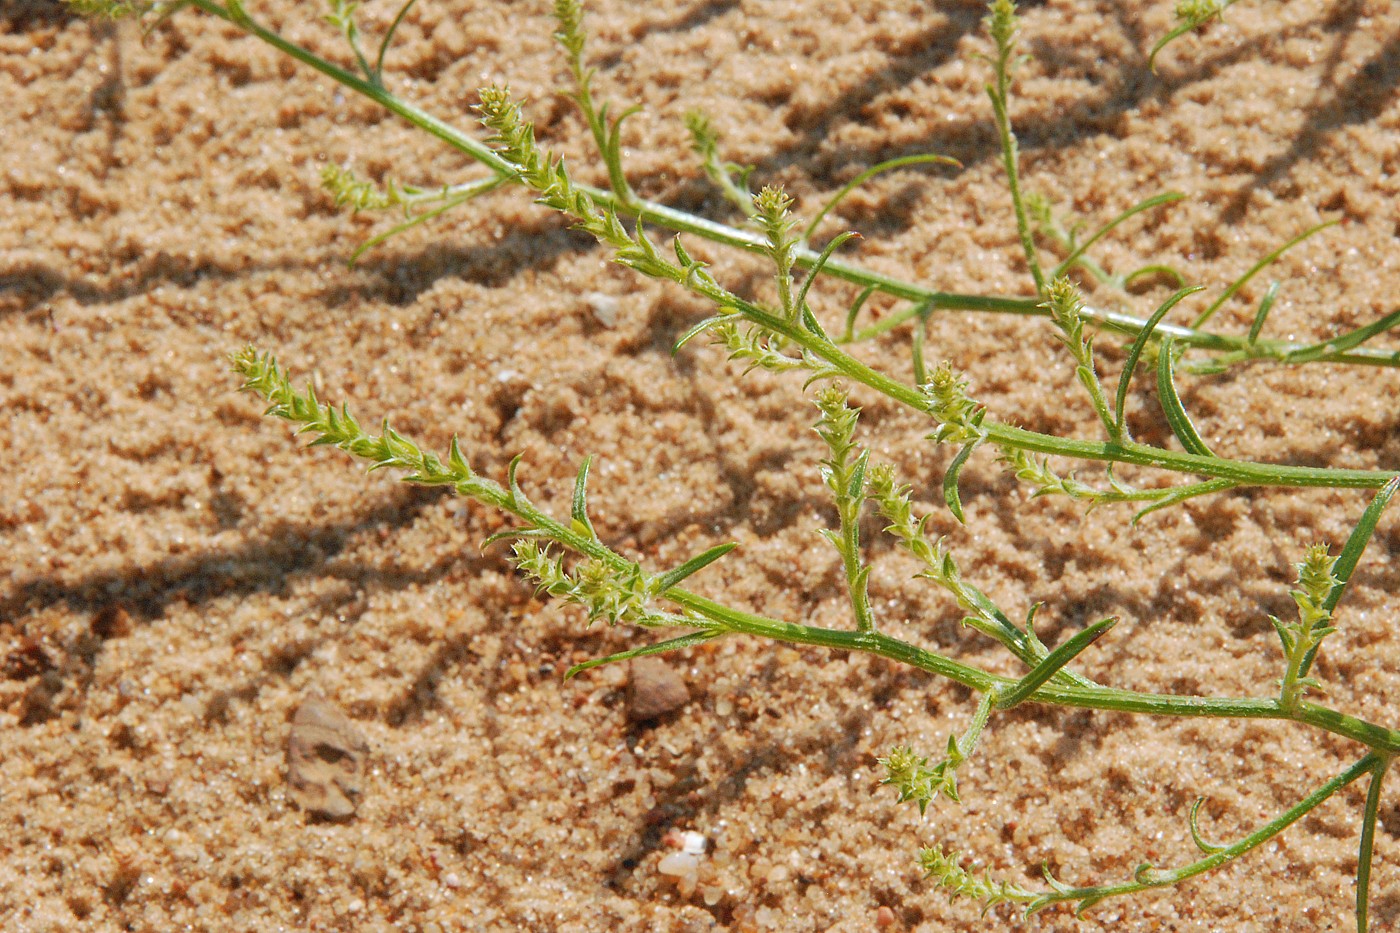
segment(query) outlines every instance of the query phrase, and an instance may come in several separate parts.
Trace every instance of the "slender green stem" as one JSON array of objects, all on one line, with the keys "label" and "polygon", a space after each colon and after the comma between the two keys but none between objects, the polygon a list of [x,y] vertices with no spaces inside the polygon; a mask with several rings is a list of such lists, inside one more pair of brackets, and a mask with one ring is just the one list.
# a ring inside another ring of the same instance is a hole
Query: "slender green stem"
[{"label": "slender green stem", "polygon": [[[334,445],[371,462],[371,469],[389,467],[409,471],[406,481],[431,485],[451,485],[460,493],[525,520],[527,537],[544,537],[599,562],[622,577],[637,574],[637,565],[616,553],[576,523],[559,522],[535,506],[516,485],[513,465],[507,487],[473,473],[454,444],[445,463],[387,427],[381,437],[365,433],[348,411],[319,402],[311,392],[298,392],[273,360],[249,348],[234,357],[235,370],[245,377],[245,386],[273,403],[267,412],[302,425],[302,430],[318,435],[314,443]],[[1183,717],[1276,719],[1300,722],[1359,742],[1382,754],[1400,754],[1400,732],[1304,701],[1286,710],[1276,698],[1221,698],[1151,694],[1052,679],[1038,688],[1027,701],[1082,708]],[[998,676],[877,631],[836,630],[778,620],[731,608],[676,586],[658,594],[690,614],[732,633],[876,655],[953,680],[981,693],[1012,691],[1021,680]]]},{"label": "slender green stem", "polygon": [[[1230,481],[1238,485],[1375,489],[1384,486],[1396,472],[1294,466],[1229,460],[1158,448],[1131,441],[1109,442],[1064,438],[986,420],[982,424],[988,442],[1033,452],[1088,460],[1128,463],[1182,473],[1197,474]],[[928,400],[922,391],[872,369],[828,341],[824,340],[711,283],[693,281],[691,288],[720,305],[733,308],[755,323],[792,341],[832,367],[837,373],[920,411],[928,412]],[[676,266],[674,280],[684,282],[684,272]]]},{"label": "slender green stem", "polygon": [[1372,752],[1301,800],[1278,817],[1236,843],[1221,848],[1204,858],[1175,870],[1158,870],[1149,865],[1140,866],[1133,881],[1120,884],[1075,888],[1055,883],[1055,893],[1042,896],[1029,907],[1034,910],[1052,903],[1078,901],[1082,910],[1109,897],[1133,893],[1152,888],[1174,885],[1215,868],[1238,857],[1272,839],[1343,788],[1369,773],[1373,773],[1385,756]]},{"label": "slender green stem", "polygon": [[1044,296],[1046,292],[1046,278],[1040,266],[1032,228],[1020,185],[1018,144],[1009,119],[1009,95],[1017,25],[1014,0],[997,0],[991,7],[992,11],[987,19],[997,47],[997,54],[993,64],[996,83],[986,89],[992,104],[999,137],[1004,170],[1013,206],[1020,241],[1038,295]]},{"label": "slender green stem", "polygon": [[[231,23],[349,89],[369,99],[440,140],[509,181],[518,183],[519,169],[482,142],[376,85],[263,27],[245,15],[236,15],[216,0],[191,0],[191,5]],[[869,270],[833,257],[822,268],[823,274],[897,298],[924,303],[932,310],[1047,316],[1036,298],[975,295],[935,290]],[[597,204],[643,221],[648,225],[694,235],[714,243],[750,250],[762,250],[766,242],[761,234],[727,225],[644,199],[629,204],[607,189],[578,184]],[[1180,345],[1232,354],[1223,360],[1225,365],[1251,360],[1277,360],[1312,345],[1300,342],[1266,341],[1250,344],[1244,335],[1223,335],[1163,322],[1156,332],[1176,338]],[[1319,357],[1316,361],[1400,368],[1400,352],[1359,347]],[[1085,306],[1083,316],[1105,329],[1134,336],[1146,326],[1145,319],[1124,313]],[[795,266],[808,270],[818,262],[820,252],[805,247],[793,249]],[[888,331],[914,315],[884,320],[869,336]]]}]

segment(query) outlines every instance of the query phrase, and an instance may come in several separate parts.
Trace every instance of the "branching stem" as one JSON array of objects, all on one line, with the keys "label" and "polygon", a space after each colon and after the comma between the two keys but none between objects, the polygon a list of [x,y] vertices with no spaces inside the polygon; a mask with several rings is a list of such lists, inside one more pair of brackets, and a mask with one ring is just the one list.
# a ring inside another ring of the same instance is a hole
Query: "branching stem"
[{"label": "branching stem", "polygon": [[[381,87],[262,27],[236,4],[232,7],[210,0],[190,0],[190,5],[233,24],[347,88],[371,100],[467,156],[508,181],[517,182],[519,169],[483,143]],[[923,314],[933,311],[987,312],[1029,316],[1047,316],[1037,297],[1008,297],[966,294],[936,290],[869,270],[833,257],[821,268],[824,274],[898,298],[926,304]],[[761,234],[720,223],[642,198],[628,204],[610,190],[578,184],[598,204],[651,225],[694,235],[718,244],[761,251],[767,242]],[[1251,360],[1283,360],[1289,353],[1311,348],[1307,343],[1263,340],[1250,342],[1245,335],[1226,335],[1163,323],[1156,330],[1162,336],[1173,336],[1181,346],[1235,354],[1226,361],[1226,365]],[[1400,367],[1400,352],[1362,346],[1318,356],[1315,361],[1391,367]],[[1146,326],[1146,320],[1133,315],[1086,306],[1082,311],[1085,319],[1111,331],[1135,336]],[[818,261],[820,252],[803,247],[793,249],[794,266],[810,270]],[[878,335],[909,319],[893,317],[857,334],[858,339]]]}]

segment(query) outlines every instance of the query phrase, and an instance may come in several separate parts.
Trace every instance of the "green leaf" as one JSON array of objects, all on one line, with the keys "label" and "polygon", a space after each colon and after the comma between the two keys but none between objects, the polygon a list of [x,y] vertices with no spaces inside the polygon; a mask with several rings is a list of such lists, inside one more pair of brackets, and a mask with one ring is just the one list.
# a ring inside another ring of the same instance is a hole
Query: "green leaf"
[{"label": "green leaf", "polygon": [[708,641],[724,633],[717,630],[708,630],[684,635],[658,643],[631,649],[601,658],[593,659],[574,665],[567,670],[564,676],[566,681],[584,671],[611,663],[678,650]]},{"label": "green leaf", "polygon": [[1253,345],[1257,340],[1263,328],[1265,321],[1273,306],[1281,286],[1281,282],[1275,281],[1270,286],[1260,304],[1246,338],[1248,344]]},{"label": "green leaf", "polygon": [[677,585],[690,576],[719,559],[738,547],[738,542],[731,542],[713,547],[694,557],[682,564],[656,578],[653,588],[656,593],[664,595],[665,591]]},{"label": "green leaf", "polygon": [[1029,698],[1037,690],[1117,623],[1117,618],[1108,617],[1081,630],[1056,648],[1013,687],[997,696],[997,708],[1009,709]]},{"label": "green leaf", "polygon": [[400,8],[382,40],[378,51],[374,73],[376,77],[376,83],[382,84],[382,77],[385,57],[397,30],[409,11],[418,0],[408,0]]},{"label": "green leaf", "polygon": [[672,355],[676,354],[692,339],[717,324],[732,318],[733,314],[721,314],[704,319],[686,330],[672,347]]},{"label": "green leaf", "polygon": [[958,491],[958,476],[973,451],[981,442],[980,438],[966,443],[954,458],[945,473],[942,485],[944,500],[954,517],[961,523],[966,523]]},{"label": "green leaf", "polygon": [[1203,797],[1198,797],[1194,802],[1189,812],[1188,822],[1193,841],[1201,852],[1206,855],[1212,855],[1230,847],[1225,844],[1218,844],[1212,843],[1205,839],[1199,828],[1198,817],[1199,809],[1207,800]]},{"label": "green leaf", "polygon": [[883,172],[911,165],[928,164],[944,164],[962,168],[961,163],[950,157],[933,154],[920,154],[902,157],[882,162],[863,171],[848,183],[822,207],[805,229],[802,236],[803,241],[810,239],[822,221],[835,206],[856,188],[873,177]]},{"label": "green leaf", "polygon": [[1332,572],[1338,581],[1322,605],[1329,614],[1334,612],[1344,594],[1347,585],[1375,530],[1381,516],[1400,486],[1400,475],[1393,478],[1375,494],[1333,566]]},{"label": "green leaf", "polygon": [[1363,816],[1362,831],[1360,836],[1356,882],[1356,916],[1358,932],[1365,933],[1368,927],[1369,913],[1369,894],[1376,827],[1378,822],[1383,782],[1391,761],[1383,757],[1372,771]]},{"label": "green leaf", "polygon": [[1159,399],[1170,426],[1188,453],[1206,457],[1215,456],[1201,439],[1183,406],[1175,388],[1173,376],[1173,338],[1167,337],[1163,341],[1159,350],[1157,374],[1158,380]]},{"label": "green leaf", "polygon": [[1192,286],[1178,291],[1159,306],[1149,318],[1130,347],[1119,382],[1115,398],[1115,409],[1119,436],[1124,436],[1125,414],[1126,400],[1131,380],[1144,350],[1156,327],[1173,307],[1190,294],[1204,290],[1204,286]]},{"label": "green leaf", "polygon": [[572,523],[576,532],[596,541],[597,536],[587,512],[587,495],[586,486],[592,458],[586,456],[583,460],[576,477],[572,496],[571,515]]},{"label": "green leaf", "polygon": [[1210,305],[1192,324],[1192,328],[1200,328],[1232,297],[1259,272],[1276,262],[1289,250],[1324,229],[1339,224],[1339,220],[1332,220],[1317,225],[1296,236],[1264,257],[1230,285],[1215,302]]},{"label": "green leaf", "polygon": [[1296,363],[1304,363],[1314,361],[1355,348],[1373,337],[1390,330],[1400,323],[1400,310],[1397,310],[1368,325],[1353,330],[1338,337],[1294,350],[1282,356],[1283,362]]},{"label": "green leaf", "polygon": [[847,311],[844,330],[840,343],[851,342],[854,338],[854,324],[863,306],[876,291],[876,286],[872,284],[862,289]]},{"label": "green leaf", "polygon": [[[851,231],[846,231],[833,238],[823,249],[818,258],[808,271],[797,296],[796,303],[799,307],[806,308],[806,297],[812,285],[836,249],[851,239],[860,237],[858,233]],[[813,332],[821,332],[819,328]]]},{"label": "green leaf", "polygon": [[1096,242],[1115,228],[1137,214],[1150,209],[1184,199],[1187,195],[1177,192],[1166,192],[1146,199],[1127,209],[1101,227],[1083,243],[1073,250],[1048,276],[1052,279],[1060,277]]}]

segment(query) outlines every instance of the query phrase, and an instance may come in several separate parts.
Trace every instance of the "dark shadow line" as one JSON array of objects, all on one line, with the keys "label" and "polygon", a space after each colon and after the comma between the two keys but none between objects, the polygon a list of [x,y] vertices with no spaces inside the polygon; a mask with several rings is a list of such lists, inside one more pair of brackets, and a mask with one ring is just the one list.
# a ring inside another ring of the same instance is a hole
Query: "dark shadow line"
[{"label": "dark shadow line", "polygon": [[0,4],[0,33],[23,33],[45,27],[59,26],[83,17],[61,0],[7,0]]},{"label": "dark shadow line", "polygon": [[[564,255],[586,252],[598,248],[592,238],[561,227],[548,215],[537,225],[515,230],[489,245],[450,246],[435,243],[408,254],[389,252],[372,253],[347,274],[338,277],[321,292],[328,303],[337,304],[355,298],[383,300],[398,306],[409,305],[442,278],[462,278],[490,287],[500,287],[525,270],[546,269]],[[262,273],[312,271],[339,265],[329,260],[299,261],[290,258],[274,262],[232,265],[201,257],[190,259],[161,253],[140,262],[138,271],[123,283],[104,287],[80,278],[66,276],[46,263],[26,263],[0,272],[0,303],[5,302],[6,293],[21,296],[17,307],[8,308],[8,313],[31,313],[60,295],[68,295],[82,305],[114,303],[146,295],[164,285],[190,289],[203,281],[236,282]],[[7,312],[0,304],[0,316]]]},{"label": "dark shadow line", "polygon": [[647,23],[639,30],[627,36],[626,42],[619,42],[613,50],[605,52],[593,59],[591,65],[604,72],[621,64],[623,50],[642,42],[650,35],[685,32],[698,29],[739,8],[740,0],[703,0],[690,8],[665,15],[668,11],[662,10],[663,17]]},{"label": "dark shadow line", "polygon": [[[167,605],[176,600],[199,604],[225,595],[280,592],[292,576],[323,567],[341,551],[353,536],[379,526],[402,528],[411,525],[426,508],[451,492],[438,488],[406,486],[396,488],[350,521],[335,523],[276,523],[263,535],[236,548],[207,550],[189,557],[163,557],[148,564],[91,574],[69,584],[48,578],[34,578],[19,583],[8,596],[0,599],[0,618],[13,618],[60,605],[75,613],[96,612],[119,605],[140,621],[149,622],[162,616]],[[457,561],[450,558],[423,571],[356,565],[331,568],[328,575],[345,580],[378,580],[397,585],[433,582]]]},{"label": "dark shadow line", "polygon": [[[1369,59],[1327,99],[1307,108],[1307,119],[1286,150],[1270,159],[1256,172],[1251,180],[1232,196],[1220,215],[1222,223],[1236,223],[1246,214],[1251,192],[1270,186],[1284,177],[1298,164],[1313,158],[1332,134],[1343,127],[1365,124],[1380,116],[1394,97],[1400,84],[1400,34],[1395,34],[1378,53]],[[1338,43],[1338,55],[1334,57],[1328,70],[1332,74],[1340,62],[1341,39]]]}]

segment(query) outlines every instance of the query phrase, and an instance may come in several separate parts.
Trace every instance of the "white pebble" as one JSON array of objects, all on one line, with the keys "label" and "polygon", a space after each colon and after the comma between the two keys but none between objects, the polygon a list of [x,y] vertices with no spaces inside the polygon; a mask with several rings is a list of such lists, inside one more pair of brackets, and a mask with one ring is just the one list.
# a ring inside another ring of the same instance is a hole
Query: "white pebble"
[{"label": "white pebble", "polygon": [[620,303],[619,299],[614,296],[601,292],[594,291],[587,294],[585,299],[594,317],[602,326],[610,328],[616,325]]},{"label": "white pebble", "polygon": [[658,873],[670,877],[680,878],[697,872],[699,865],[699,857],[692,853],[683,851],[670,853],[662,858],[657,869]]}]

